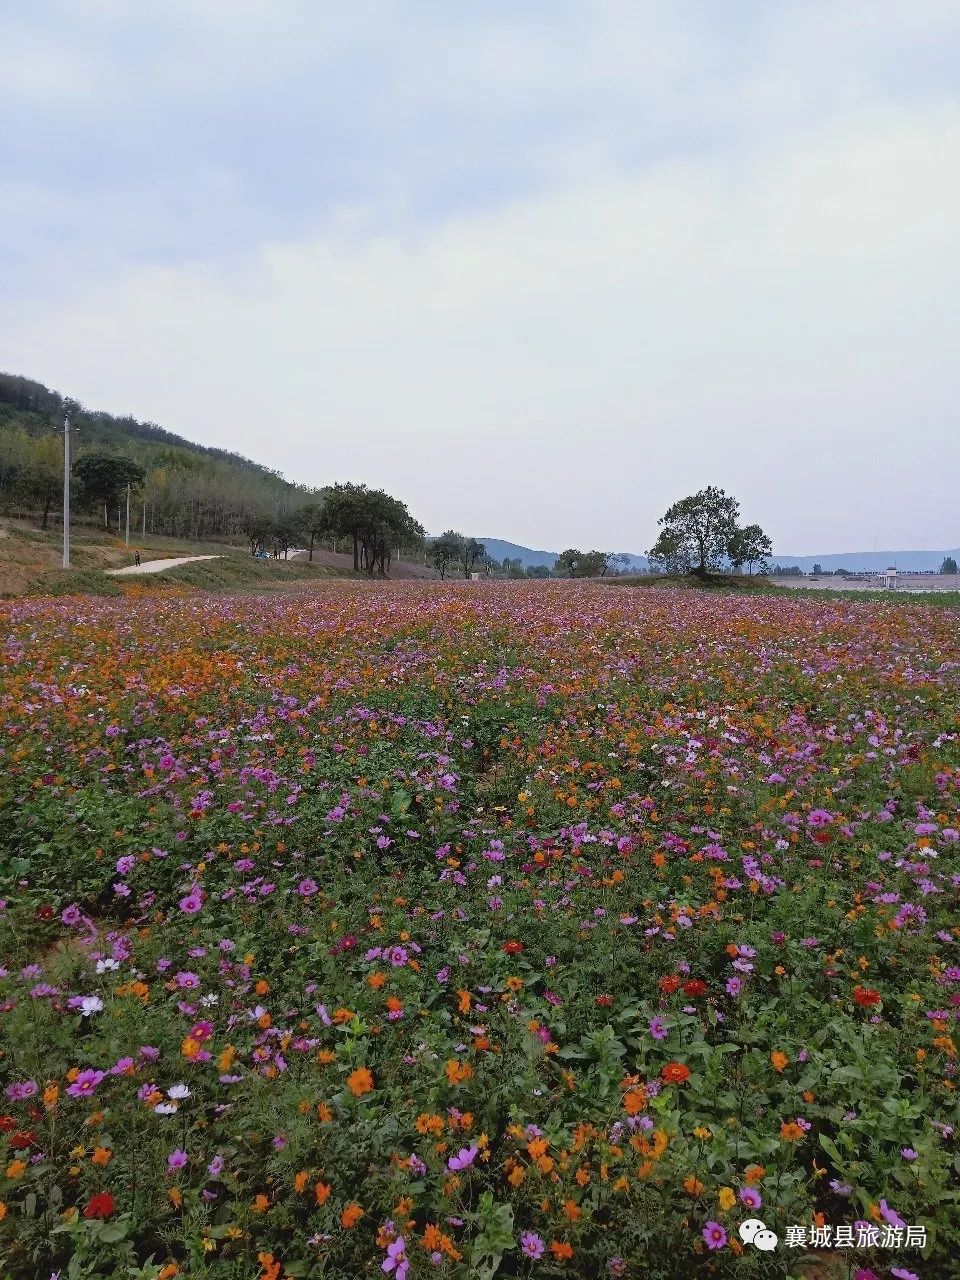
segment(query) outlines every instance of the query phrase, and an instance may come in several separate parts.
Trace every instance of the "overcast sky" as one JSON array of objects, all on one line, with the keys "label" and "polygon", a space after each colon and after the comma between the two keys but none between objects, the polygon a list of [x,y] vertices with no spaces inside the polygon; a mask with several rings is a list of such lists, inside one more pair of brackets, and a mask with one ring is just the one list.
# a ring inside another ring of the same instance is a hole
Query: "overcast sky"
[{"label": "overcast sky", "polygon": [[2,6],[0,35],[0,367],[35,377],[91,406],[155,421],[194,440],[231,447],[309,484],[358,479],[397,493],[431,532],[450,527],[556,550],[568,545],[643,551],[656,539],[656,519],[673,499],[712,482],[729,490],[787,553],[960,545],[960,4],[955,0],[551,0],[34,0]]}]

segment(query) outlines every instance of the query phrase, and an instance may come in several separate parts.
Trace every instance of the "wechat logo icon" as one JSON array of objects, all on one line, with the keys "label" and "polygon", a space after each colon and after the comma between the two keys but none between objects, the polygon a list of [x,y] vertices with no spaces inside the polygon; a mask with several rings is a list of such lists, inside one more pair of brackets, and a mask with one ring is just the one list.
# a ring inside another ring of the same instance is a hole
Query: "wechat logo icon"
[{"label": "wechat logo icon", "polygon": [[766,1227],[765,1223],[758,1219],[749,1219],[740,1224],[738,1232],[744,1244],[751,1244],[758,1249],[765,1252],[773,1251],[778,1245],[778,1235]]}]

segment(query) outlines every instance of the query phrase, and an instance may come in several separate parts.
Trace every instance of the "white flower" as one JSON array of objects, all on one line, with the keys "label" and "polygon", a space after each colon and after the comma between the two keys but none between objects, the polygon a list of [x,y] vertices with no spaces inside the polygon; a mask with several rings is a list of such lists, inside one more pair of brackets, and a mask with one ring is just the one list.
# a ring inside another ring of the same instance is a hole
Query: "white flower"
[{"label": "white flower", "polygon": [[178,1107],[176,1103],[168,1102],[156,1104],[154,1108],[155,1113],[163,1115],[172,1115],[178,1111]]},{"label": "white flower", "polygon": [[103,1002],[98,996],[87,996],[82,998],[80,1005],[80,1012],[82,1016],[86,1017],[102,1011],[104,1007]]},{"label": "white flower", "polygon": [[219,1000],[219,996],[211,993],[201,997],[199,1002],[202,1007],[210,1007],[216,1005]]},{"label": "white flower", "polygon": [[96,971],[98,975],[108,971],[115,971],[120,967],[118,962],[111,958],[98,960],[96,964]]},{"label": "white flower", "polygon": [[173,1086],[167,1090],[167,1096],[176,1101],[180,1101],[190,1097],[191,1093],[190,1089],[184,1083],[180,1083]]}]

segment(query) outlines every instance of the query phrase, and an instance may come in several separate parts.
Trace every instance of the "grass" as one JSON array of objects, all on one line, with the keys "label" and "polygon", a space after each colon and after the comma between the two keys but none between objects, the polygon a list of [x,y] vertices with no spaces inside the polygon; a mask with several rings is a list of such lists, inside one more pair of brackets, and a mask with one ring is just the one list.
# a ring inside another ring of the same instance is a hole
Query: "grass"
[{"label": "grass", "polygon": [[606,585],[619,586],[669,588],[674,589],[782,595],[786,589],[778,586],[762,575],[734,575],[716,573],[703,578],[697,574],[681,575],[659,574],[630,575],[601,578],[594,580]]}]

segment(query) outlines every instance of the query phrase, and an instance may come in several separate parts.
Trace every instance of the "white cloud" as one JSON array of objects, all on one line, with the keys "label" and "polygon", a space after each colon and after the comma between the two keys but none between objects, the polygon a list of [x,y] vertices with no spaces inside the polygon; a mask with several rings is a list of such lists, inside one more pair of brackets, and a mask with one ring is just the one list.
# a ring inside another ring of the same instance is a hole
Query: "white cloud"
[{"label": "white cloud", "polygon": [[949,54],[960,34],[960,8],[943,0],[822,0],[681,6],[661,0],[464,5],[368,0],[345,7],[242,0],[137,7],[110,0],[44,0],[0,24],[7,55],[0,73],[0,110],[7,113],[0,311],[3,362],[102,407],[153,418],[184,434],[237,448],[308,482],[361,477],[401,493],[424,522],[546,544],[581,542],[640,550],[653,540],[656,515],[677,495],[712,481],[734,490],[784,551],[825,550],[866,541],[958,543],[948,476],[960,459],[953,366],[959,331],[960,108]]},{"label": "white cloud", "polygon": [[690,161],[517,203],[493,215],[464,216],[421,238],[360,239],[334,230],[305,243],[274,244],[227,270],[199,265],[134,270],[76,305],[22,324],[6,347],[8,359],[101,407],[135,411],[198,439],[230,445],[306,481],[363,478],[401,493],[430,528],[455,526],[547,544],[581,541],[641,549],[652,541],[656,516],[675,495],[712,481],[739,493],[749,515],[770,526],[783,550],[845,546],[885,529],[893,540],[914,541],[939,518],[919,511],[941,498],[940,540],[954,541],[945,475],[960,462],[959,434],[952,429],[960,270],[954,244],[960,204],[959,116],[940,111],[858,117],[826,140],[817,134],[738,166]]}]

